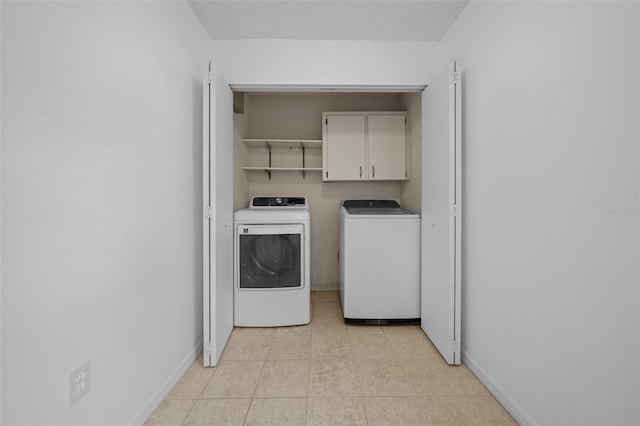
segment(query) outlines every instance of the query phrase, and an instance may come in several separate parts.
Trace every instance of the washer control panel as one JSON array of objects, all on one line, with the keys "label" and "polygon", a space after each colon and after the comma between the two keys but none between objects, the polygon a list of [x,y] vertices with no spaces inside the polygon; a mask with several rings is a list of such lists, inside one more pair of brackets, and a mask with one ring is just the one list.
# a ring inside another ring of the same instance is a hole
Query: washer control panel
[{"label": "washer control panel", "polygon": [[302,209],[307,208],[307,203],[305,197],[253,197],[250,204],[250,209],[281,208],[298,209]]}]

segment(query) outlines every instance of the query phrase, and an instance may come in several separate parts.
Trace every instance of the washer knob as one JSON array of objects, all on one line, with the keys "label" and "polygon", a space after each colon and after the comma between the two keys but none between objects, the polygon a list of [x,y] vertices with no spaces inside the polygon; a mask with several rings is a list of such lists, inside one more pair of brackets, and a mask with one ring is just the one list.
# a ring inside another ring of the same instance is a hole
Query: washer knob
[{"label": "washer knob", "polygon": [[282,205],[283,202],[282,198],[277,197],[275,201],[277,205]]}]

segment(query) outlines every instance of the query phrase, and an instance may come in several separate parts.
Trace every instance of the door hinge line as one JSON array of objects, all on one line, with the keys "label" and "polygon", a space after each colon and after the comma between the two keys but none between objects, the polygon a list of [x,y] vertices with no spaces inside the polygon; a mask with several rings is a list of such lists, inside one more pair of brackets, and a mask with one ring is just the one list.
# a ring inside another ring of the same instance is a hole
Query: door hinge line
[{"label": "door hinge line", "polygon": [[213,218],[213,210],[212,206],[206,206],[205,209],[205,217],[209,219]]}]

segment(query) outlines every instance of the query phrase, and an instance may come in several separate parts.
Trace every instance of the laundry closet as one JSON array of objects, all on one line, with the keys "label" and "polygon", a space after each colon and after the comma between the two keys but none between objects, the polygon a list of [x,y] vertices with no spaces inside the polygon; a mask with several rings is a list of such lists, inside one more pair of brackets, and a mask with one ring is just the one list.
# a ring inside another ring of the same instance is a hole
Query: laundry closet
[{"label": "laundry closet", "polygon": [[[205,63],[203,93],[203,234],[204,364],[211,367],[217,364],[234,324],[234,294],[237,274],[234,270],[234,250],[243,235],[252,233],[249,226],[236,229],[233,213],[258,205],[280,205],[304,210],[296,226],[305,230],[300,238],[293,236],[290,240],[306,241],[306,214],[310,219],[310,257],[310,275],[307,290],[337,290],[342,272],[340,265],[350,264],[348,260],[340,259],[340,226],[347,217],[343,213],[345,200],[394,200],[410,211],[420,214],[419,239],[406,253],[419,253],[417,269],[420,298],[418,319],[423,329],[448,363],[460,363],[461,215],[462,211],[461,74],[455,61],[451,62],[425,86],[346,86],[342,87],[229,85],[219,70],[210,63]],[[335,152],[333,148],[345,142],[344,138],[333,139],[331,135],[336,128],[349,129],[360,126],[359,137],[367,148]],[[380,140],[394,140],[398,151]],[[257,204],[250,199],[255,196],[266,197]],[[382,133],[391,133],[392,137],[377,137]]]},{"label": "laundry closet", "polygon": [[[305,196],[308,201],[311,219],[311,290],[338,290],[339,222],[340,203],[347,199],[392,199],[418,214],[421,208],[421,149],[420,130],[421,112],[420,93],[266,93],[255,92],[251,93],[235,93],[233,150],[234,160],[234,210],[246,208],[252,196]],[[402,152],[405,167],[401,175],[394,179],[353,181],[349,180],[336,181],[323,179],[323,116],[324,112],[346,113],[350,112],[377,113],[383,112],[398,113],[399,117],[406,118],[404,148]]]}]

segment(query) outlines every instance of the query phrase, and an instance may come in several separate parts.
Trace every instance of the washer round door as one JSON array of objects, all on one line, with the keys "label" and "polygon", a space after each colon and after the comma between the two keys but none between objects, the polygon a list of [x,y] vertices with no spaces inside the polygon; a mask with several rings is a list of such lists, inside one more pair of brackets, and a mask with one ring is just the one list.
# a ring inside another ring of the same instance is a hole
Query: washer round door
[{"label": "washer round door", "polygon": [[303,261],[304,257],[303,232],[302,225],[273,226],[257,225],[241,225],[238,229],[238,243],[239,257],[238,274],[239,278],[238,285],[240,289],[270,289],[300,287],[303,285]]}]

